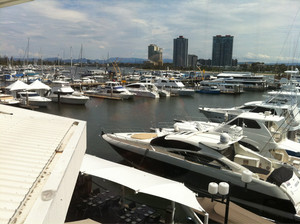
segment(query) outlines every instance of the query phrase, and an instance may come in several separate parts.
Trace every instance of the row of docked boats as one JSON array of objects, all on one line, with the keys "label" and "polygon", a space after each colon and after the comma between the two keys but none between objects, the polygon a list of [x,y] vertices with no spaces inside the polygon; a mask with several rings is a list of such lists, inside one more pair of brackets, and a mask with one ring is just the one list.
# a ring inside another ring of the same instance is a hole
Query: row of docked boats
[{"label": "row of docked boats", "polygon": [[[102,133],[102,138],[129,163],[138,168],[181,182],[200,195],[207,195],[207,188],[210,182],[228,182],[230,186],[230,199],[239,205],[260,215],[274,220],[278,222],[300,222],[300,149],[300,144],[298,140],[298,134],[300,126],[299,111],[295,98],[291,99],[280,96],[272,96],[263,101],[249,102],[244,105],[234,108],[218,108],[218,112],[214,116],[214,109],[210,108],[211,115],[203,113],[210,119],[216,118],[212,121],[182,121],[174,123],[173,127],[152,128],[153,131],[145,132]],[[222,118],[221,123],[215,122]],[[204,111],[200,105],[199,110]]]},{"label": "row of docked boats", "polygon": [[6,87],[5,86],[6,93],[4,93],[0,96],[1,100],[0,101],[2,104],[13,105],[19,105],[35,107],[43,107],[47,106],[51,102],[57,102],[71,104],[85,104],[89,99],[89,97],[85,96],[80,92],[75,91],[68,82],[64,81],[57,80],[52,82],[52,87],[49,86],[43,83],[38,80],[35,81],[29,85],[19,80],[17,81]]},{"label": "row of docked boats", "polygon": [[108,97],[112,98],[129,99],[133,98],[135,96],[153,98],[168,97],[172,95],[181,96],[191,96],[195,93],[193,89],[185,88],[184,84],[178,80],[172,79],[161,79],[154,83],[150,81],[146,80],[131,83],[124,86],[118,81],[107,81],[104,85],[100,85],[94,89],[84,91],[84,93],[91,96]]},{"label": "row of docked boats", "polygon": [[[83,91],[75,91],[71,86],[70,82],[62,80],[53,80],[51,83],[51,87],[38,80],[35,81],[29,85],[24,82],[19,80],[5,87],[6,93],[1,98],[1,103],[10,104],[17,104],[43,107],[44,106],[51,102],[55,102],[71,104],[79,104],[84,105],[89,99],[89,97],[97,97],[113,99],[120,99],[124,100],[131,99],[135,96],[153,98],[168,97],[172,95],[187,96],[191,96],[194,94],[194,90],[185,88],[183,83],[176,80],[171,80],[165,79],[158,85],[148,81],[142,82],[131,83],[125,86],[116,81],[108,81],[100,85],[93,89],[86,89]],[[9,102],[8,97],[13,98]]]}]

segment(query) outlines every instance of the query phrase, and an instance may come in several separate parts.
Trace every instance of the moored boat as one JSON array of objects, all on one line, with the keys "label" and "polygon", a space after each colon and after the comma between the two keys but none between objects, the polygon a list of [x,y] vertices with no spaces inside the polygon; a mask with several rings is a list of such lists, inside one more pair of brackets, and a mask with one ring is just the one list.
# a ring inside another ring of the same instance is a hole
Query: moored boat
[{"label": "moored boat", "polygon": [[136,83],[132,83],[125,86],[125,88],[129,90],[132,93],[136,94],[136,96],[146,97],[153,98],[159,98],[159,93],[157,87],[152,83],[147,82],[143,83],[142,82],[138,82]]},{"label": "moored boat", "polygon": [[69,104],[75,104],[84,105],[89,99],[89,97],[88,96],[84,96],[83,93],[76,91],[70,86],[69,82],[57,80],[52,82],[52,88],[49,96],[47,97],[49,98],[54,102],[64,103]]},{"label": "moored boat", "polygon": [[[298,186],[300,182],[295,170],[291,166],[274,161],[259,154],[238,143],[242,138],[240,129],[236,129],[235,133],[196,132],[188,131],[168,134],[159,132],[155,133],[108,133],[102,135],[103,139],[109,143],[122,157],[135,166],[156,174],[178,181],[182,182],[191,189],[201,195],[206,190],[209,183],[224,181],[230,183],[230,196],[232,201],[260,215],[272,218],[287,220],[293,222],[300,221],[299,210],[300,212],[300,190]],[[243,173],[251,174],[252,180],[245,189],[245,184],[241,180]]]},{"label": "moored boat", "polygon": [[112,97],[122,99],[133,99],[133,97],[137,94],[132,93],[122,86],[119,82],[115,81],[107,81],[104,86],[99,86],[94,90],[90,90],[83,92],[86,94],[91,96],[95,96]]}]

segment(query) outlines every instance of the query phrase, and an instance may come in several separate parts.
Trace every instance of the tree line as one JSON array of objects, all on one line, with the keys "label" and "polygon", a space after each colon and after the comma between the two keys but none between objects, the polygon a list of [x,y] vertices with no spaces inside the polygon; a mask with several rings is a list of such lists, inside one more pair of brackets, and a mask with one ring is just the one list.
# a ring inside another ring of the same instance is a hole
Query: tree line
[{"label": "tree line", "polygon": [[[300,65],[293,66],[286,64],[266,64],[262,62],[255,62],[251,63],[241,63],[237,66],[229,67],[225,67],[205,66],[199,65],[198,67],[202,70],[213,72],[222,72],[227,70],[232,71],[239,71],[257,73],[264,73],[281,74],[287,70],[291,70],[296,68],[300,69]],[[50,61],[46,60],[41,61],[41,59],[31,59],[27,61],[24,59],[15,59],[12,57],[0,56],[0,65],[4,66],[8,65],[17,66],[21,66],[25,64],[52,65],[66,65],[66,66],[70,65],[70,62],[66,62],[59,59]],[[161,70],[166,70],[195,71],[200,70],[192,67],[176,67],[171,63],[165,63],[162,65],[155,65],[148,63],[118,63],[118,67],[133,67],[138,69]],[[92,63],[89,59],[87,62],[82,64],[84,66],[97,67],[106,67],[107,64]]]}]

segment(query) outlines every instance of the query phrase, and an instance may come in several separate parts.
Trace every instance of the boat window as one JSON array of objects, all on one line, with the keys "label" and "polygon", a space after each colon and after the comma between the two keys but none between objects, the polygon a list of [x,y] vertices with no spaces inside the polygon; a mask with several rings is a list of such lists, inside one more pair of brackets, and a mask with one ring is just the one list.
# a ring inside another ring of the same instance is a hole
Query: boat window
[{"label": "boat window", "polygon": [[282,135],[277,124],[271,121],[267,121],[266,123],[265,121],[265,125],[268,129],[272,135],[274,140],[277,142],[280,142],[282,138]]},{"label": "boat window", "polygon": [[255,146],[249,143],[243,141],[239,141],[239,142],[241,145],[246,147],[252,150],[252,151],[259,152],[259,149]]},{"label": "boat window", "polygon": [[171,153],[177,154],[183,156],[185,160],[193,162],[200,164],[206,165],[220,169],[222,168],[225,169],[230,169],[226,164],[216,159],[205,155],[199,154],[193,152],[181,151],[171,151]]},{"label": "boat window", "polygon": [[235,151],[234,146],[232,143],[229,147],[221,151],[222,156],[223,155],[227,158],[231,160],[233,160],[235,155]]},{"label": "boat window", "polygon": [[126,87],[133,88],[140,88],[140,85],[136,85],[138,84],[134,85],[130,85]]},{"label": "boat window", "polygon": [[256,107],[251,110],[249,111],[252,112],[259,113],[263,113],[267,111],[269,111],[272,113],[270,114],[277,115],[276,111],[274,109],[270,108],[258,107]]},{"label": "boat window", "polygon": [[242,127],[255,129],[259,129],[261,128],[258,123],[254,120],[242,118],[237,118],[235,119],[228,124],[232,125],[236,125]]},{"label": "boat window", "polygon": [[174,140],[167,140],[166,141],[165,136],[161,136],[163,137],[159,137],[152,140],[150,144],[154,146],[159,146],[167,148],[174,148],[187,150],[194,151],[198,151],[202,149],[194,145],[180,141]]},{"label": "boat window", "polygon": [[254,106],[245,106],[240,108],[243,109],[250,110],[254,108]]}]

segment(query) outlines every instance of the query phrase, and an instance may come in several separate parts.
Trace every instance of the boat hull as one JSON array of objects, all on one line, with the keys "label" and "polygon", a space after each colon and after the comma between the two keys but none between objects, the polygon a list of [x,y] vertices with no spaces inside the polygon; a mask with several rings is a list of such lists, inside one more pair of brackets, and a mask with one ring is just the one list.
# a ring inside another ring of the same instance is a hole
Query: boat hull
[{"label": "boat hull", "polygon": [[66,96],[60,96],[59,100],[57,94],[56,96],[52,96],[48,97],[54,102],[57,102],[67,104],[73,104],[82,105],[86,104],[86,103],[89,99],[90,98],[83,96],[85,97],[77,96],[71,96],[73,97],[69,96],[65,95]]},{"label": "boat hull", "polygon": [[113,140],[106,136],[102,137],[111,145],[113,149],[132,165],[136,167],[155,174],[177,181],[182,182],[188,187],[202,196],[207,196],[207,187],[210,182],[219,182],[224,181],[230,183],[230,199],[241,206],[254,212],[260,215],[279,220],[296,222],[300,222],[300,218],[295,215],[295,208],[287,196],[277,187],[268,183],[264,183],[258,180],[250,183],[246,189],[238,174],[220,169],[214,169],[210,167],[202,165],[195,165],[171,156],[169,156],[150,150],[144,149],[119,141]]}]

